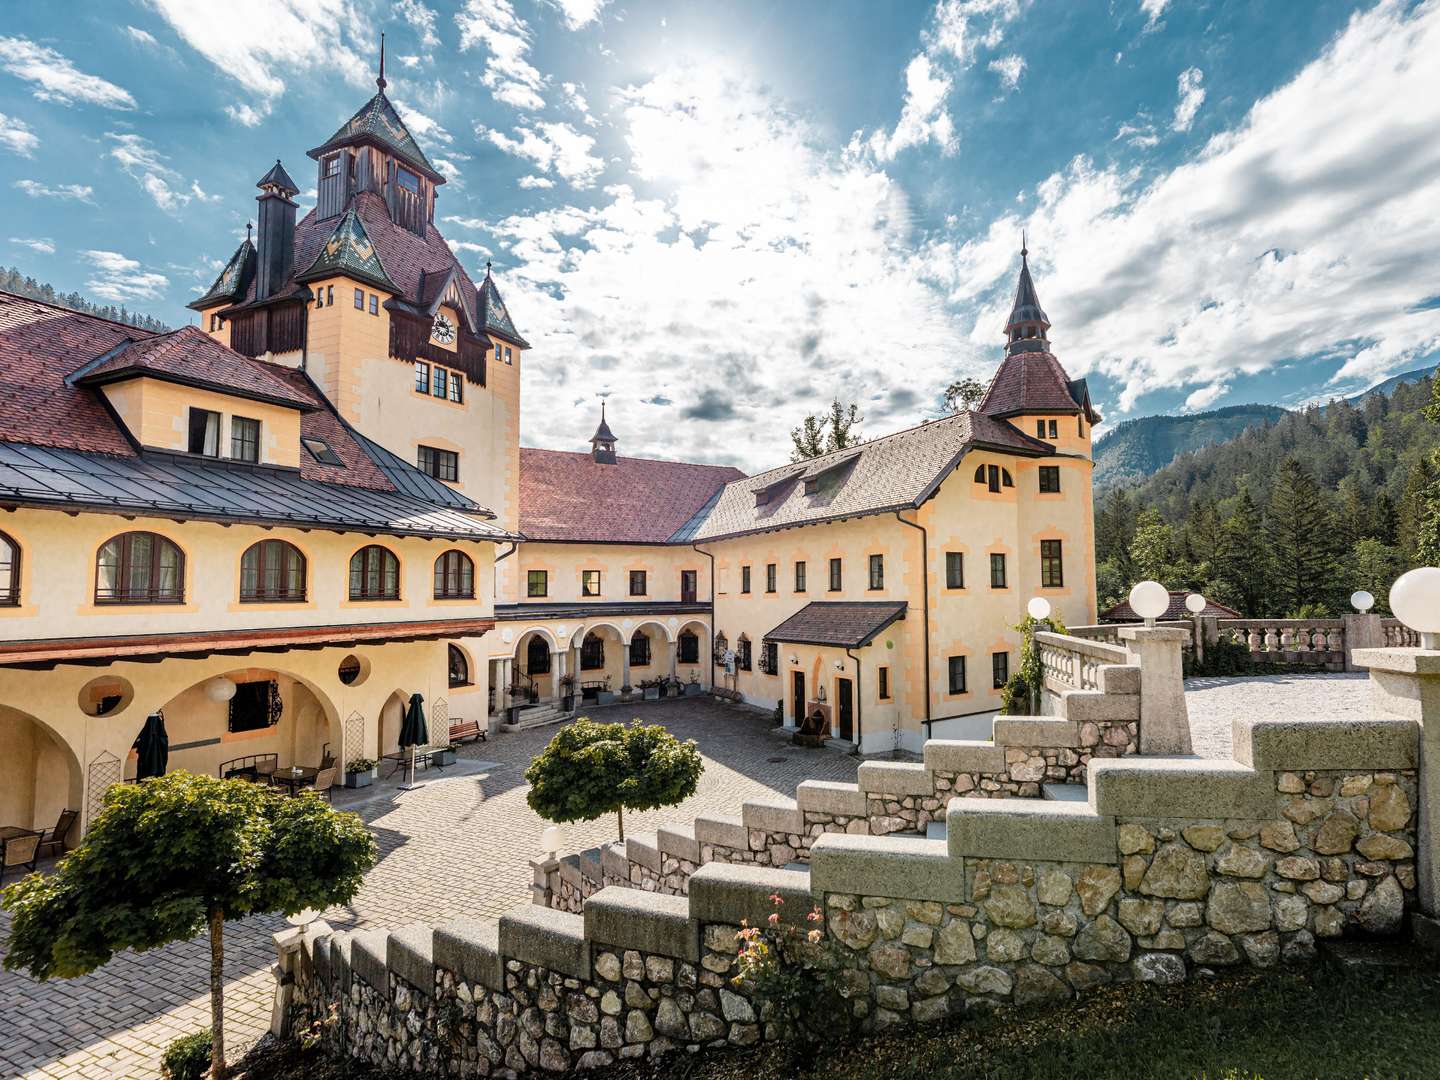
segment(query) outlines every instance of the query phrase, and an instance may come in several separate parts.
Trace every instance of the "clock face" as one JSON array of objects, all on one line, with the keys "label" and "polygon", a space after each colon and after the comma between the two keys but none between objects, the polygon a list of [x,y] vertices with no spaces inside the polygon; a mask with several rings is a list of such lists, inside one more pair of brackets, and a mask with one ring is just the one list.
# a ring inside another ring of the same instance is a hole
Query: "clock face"
[{"label": "clock face", "polygon": [[439,314],[435,317],[432,329],[432,335],[433,339],[443,344],[450,344],[455,340],[456,330],[455,326],[445,314]]}]

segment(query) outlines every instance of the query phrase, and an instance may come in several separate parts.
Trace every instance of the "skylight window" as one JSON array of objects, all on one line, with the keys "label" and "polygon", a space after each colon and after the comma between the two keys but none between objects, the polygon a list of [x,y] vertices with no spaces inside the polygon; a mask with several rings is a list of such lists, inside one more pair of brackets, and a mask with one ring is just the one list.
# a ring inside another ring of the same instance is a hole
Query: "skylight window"
[{"label": "skylight window", "polygon": [[301,437],[301,443],[317,462],[328,465],[341,466],[343,462],[324,440],[312,437]]}]

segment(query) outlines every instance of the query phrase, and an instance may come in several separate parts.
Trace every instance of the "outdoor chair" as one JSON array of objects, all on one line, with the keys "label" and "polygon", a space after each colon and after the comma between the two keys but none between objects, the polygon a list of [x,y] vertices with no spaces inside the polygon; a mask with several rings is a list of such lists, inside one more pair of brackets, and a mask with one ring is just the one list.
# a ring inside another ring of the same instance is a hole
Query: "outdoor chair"
[{"label": "outdoor chair", "polygon": [[271,784],[273,775],[277,767],[278,758],[273,758],[263,759],[257,762],[255,767],[258,781],[265,784]]},{"label": "outdoor chair", "polygon": [[39,847],[44,835],[43,831],[34,831],[20,834],[0,841],[0,878],[9,870],[17,867],[32,871],[36,869]]},{"label": "outdoor chair", "polygon": [[332,764],[330,767],[322,769],[318,772],[312,788],[318,793],[323,794],[325,798],[333,803],[333,788],[337,770]]},{"label": "outdoor chair", "polygon": [[79,815],[78,810],[66,809],[61,812],[56,825],[47,838],[42,839],[39,846],[39,856],[45,856],[52,854],[63,854],[65,850],[65,840]]}]

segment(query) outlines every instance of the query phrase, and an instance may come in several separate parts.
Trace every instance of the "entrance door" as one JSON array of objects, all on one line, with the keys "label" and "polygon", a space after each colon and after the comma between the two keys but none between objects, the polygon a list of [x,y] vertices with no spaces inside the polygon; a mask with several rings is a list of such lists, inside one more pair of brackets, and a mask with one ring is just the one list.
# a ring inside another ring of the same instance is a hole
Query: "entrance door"
[{"label": "entrance door", "polygon": [[853,741],[853,685],[851,680],[847,678],[841,678],[836,680],[839,738],[845,741]]},{"label": "entrance door", "polygon": [[796,728],[802,726],[805,718],[805,706],[806,702],[805,687],[805,678],[803,672],[795,671],[792,675],[792,714]]}]

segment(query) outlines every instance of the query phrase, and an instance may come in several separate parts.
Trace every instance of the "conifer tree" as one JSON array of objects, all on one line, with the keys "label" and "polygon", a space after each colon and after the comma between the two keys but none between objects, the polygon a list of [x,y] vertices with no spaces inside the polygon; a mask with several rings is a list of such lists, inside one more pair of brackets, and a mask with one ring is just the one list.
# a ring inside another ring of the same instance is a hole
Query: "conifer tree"
[{"label": "conifer tree", "polygon": [[1271,494],[1266,521],[1266,534],[1272,549],[1276,595],[1286,612],[1298,612],[1306,607],[1325,606],[1336,590],[1336,564],[1334,554],[1334,522],[1323,494],[1314,480],[1293,455],[1283,463]]},{"label": "conifer tree", "polygon": [[1270,590],[1270,564],[1265,544],[1262,513],[1251,496],[1248,486],[1242,486],[1233,513],[1223,522],[1220,548],[1216,563],[1217,577],[1215,582],[1218,598],[1236,608],[1247,617],[1260,617],[1265,608]]}]

